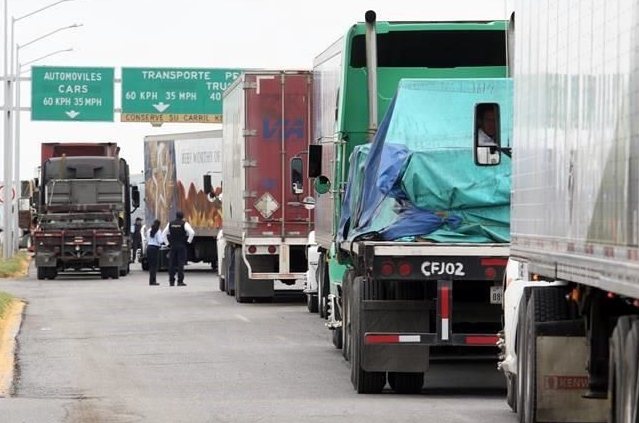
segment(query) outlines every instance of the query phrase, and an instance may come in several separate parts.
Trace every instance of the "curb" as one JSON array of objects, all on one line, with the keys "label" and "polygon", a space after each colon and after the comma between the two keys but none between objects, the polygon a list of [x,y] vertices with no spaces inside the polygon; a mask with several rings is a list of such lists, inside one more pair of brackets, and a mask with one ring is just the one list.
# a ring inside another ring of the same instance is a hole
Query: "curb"
[{"label": "curb", "polygon": [[11,305],[6,311],[5,317],[0,320],[0,397],[5,397],[10,396],[13,382],[15,357],[16,339],[20,326],[22,318],[22,314],[25,307],[25,302],[15,298]]}]

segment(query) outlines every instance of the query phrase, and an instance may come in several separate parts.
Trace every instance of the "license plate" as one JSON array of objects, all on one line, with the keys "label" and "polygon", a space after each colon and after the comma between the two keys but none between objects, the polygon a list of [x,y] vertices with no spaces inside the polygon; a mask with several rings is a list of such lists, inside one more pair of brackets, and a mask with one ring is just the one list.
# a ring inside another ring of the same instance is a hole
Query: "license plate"
[{"label": "license plate", "polygon": [[491,286],[490,289],[490,303],[493,304],[502,304],[503,290],[504,289],[500,286]]}]

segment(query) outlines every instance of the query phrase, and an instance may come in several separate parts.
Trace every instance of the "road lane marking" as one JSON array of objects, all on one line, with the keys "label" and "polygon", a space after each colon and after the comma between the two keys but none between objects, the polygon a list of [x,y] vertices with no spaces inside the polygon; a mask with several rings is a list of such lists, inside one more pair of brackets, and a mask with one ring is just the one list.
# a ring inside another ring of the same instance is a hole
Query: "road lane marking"
[{"label": "road lane marking", "polygon": [[244,316],[239,314],[236,314],[235,317],[245,322],[250,322],[250,320]]}]

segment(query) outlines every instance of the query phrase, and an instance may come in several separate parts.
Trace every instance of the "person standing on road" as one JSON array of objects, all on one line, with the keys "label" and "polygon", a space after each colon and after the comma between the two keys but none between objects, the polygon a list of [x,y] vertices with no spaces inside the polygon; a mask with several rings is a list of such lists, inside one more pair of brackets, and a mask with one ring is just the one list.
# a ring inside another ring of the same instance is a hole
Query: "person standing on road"
[{"label": "person standing on road", "polygon": [[159,265],[159,260],[160,248],[163,242],[163,236],[160,230],[161,221],[156,219],[147,233],[147,242],[146,253],[149,269],[149,285],[156,286],[160,284],[156,281],[156,277]]},{"label": "person standing on road", "polygon": [[135,261],[138,256],[138,250],[140,250],[142,245],[142,219],[138,217],[135,220],[131,234],[132,238],[132,252],[133,256],[132,258],[132,262],[136,262]]},{"label": "person standing on road", "polygon": [[187,244],[191,243],[195,235],[195,233],[190,224],[184,220],[184,214],[179,210],[176,214],[176,219],[170,222],[165,228],[163,232],[163,236],[167,241],[170,247],[169,260],[169,285],[174,287],[176,274],[177,272],[177,286],[187,286],[184,282],[184,268],[187,258]]}]

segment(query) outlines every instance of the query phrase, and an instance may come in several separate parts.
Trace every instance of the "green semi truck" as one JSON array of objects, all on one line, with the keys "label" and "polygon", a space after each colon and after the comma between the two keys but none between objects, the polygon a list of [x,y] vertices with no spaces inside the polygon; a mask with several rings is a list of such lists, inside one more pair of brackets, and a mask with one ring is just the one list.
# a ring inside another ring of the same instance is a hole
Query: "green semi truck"
[{"label": "green semi truck", "polygon": [[[325,316],[335,345],[351,363],[351,380],[358,393],[379,393],[388,383],[395,392],[406,393],[421,390],[430,355],[448,356],[461,352],[497,359],[496,334],[500,327],[502,279],[508,255],[509,228],[508,203],[510,162],[507,158],[489,169],[485,163],[510,144],[511,104],[512,89],[507,73],[507,22],[377,22],[375,13],[369,10],[364,21],[351,27],[348,33],[316,58],[314,66],[314,142],[309,149],[309,170],[316,189],[314,242],[319,250],[316,287],[307,286],[307,295],[316,295],[320,313]],[[478,110],[483,103],[497,115],[498,132],[497,143],[482,156],[473,148],[477,142]],[[378,129],[377,116],[386,116]]]}]

